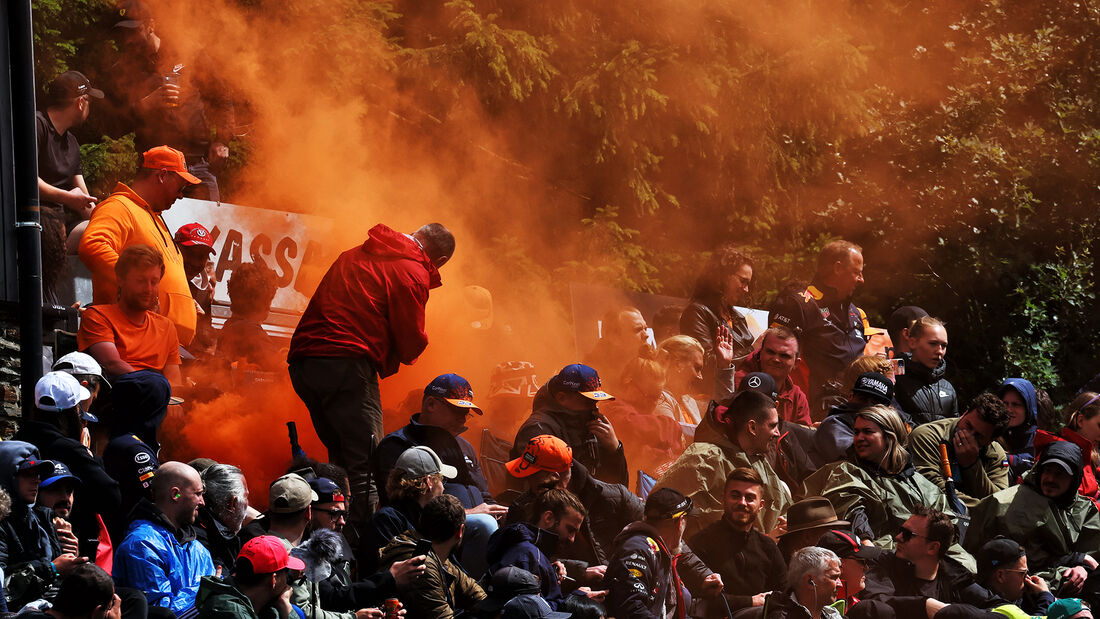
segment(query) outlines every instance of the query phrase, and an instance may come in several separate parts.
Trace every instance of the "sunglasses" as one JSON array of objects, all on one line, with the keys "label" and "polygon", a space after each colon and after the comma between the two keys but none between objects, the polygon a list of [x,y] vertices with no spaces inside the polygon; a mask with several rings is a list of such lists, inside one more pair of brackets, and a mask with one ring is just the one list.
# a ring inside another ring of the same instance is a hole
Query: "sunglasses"
[{"label": "sunglasses", "polygon": [[321,512],[327,514],[334,520],[338,520],[347,517],[347,510],[335,509],[325,509],[315,508],[315,511]]},{"label": "sunglasses", "polygon": [[914,537],[919,537],[924,539],[928,539],[927,537],[919,534],[909,529],[902,527],[899,532],[899,536],[903,542],[909,541]]}]

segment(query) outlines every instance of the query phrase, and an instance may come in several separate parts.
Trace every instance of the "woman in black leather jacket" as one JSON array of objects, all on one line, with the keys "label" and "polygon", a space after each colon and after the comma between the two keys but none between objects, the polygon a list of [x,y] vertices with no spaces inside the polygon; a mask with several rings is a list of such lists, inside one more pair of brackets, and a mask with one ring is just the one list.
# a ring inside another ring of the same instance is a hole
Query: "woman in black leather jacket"
[{"label": "woman in black leather jacket", "polygon": [[745,318],[734,305],[747,299],[753,275],[753,259],[727,243],[713,253],[697,282],[689,304],[680,316],[680,333],[694,338],[704,346],[704,391],[713,394],[714,399],[719,401],[732,395],[732,381],[733,367],[753,352],[754,337]]}]

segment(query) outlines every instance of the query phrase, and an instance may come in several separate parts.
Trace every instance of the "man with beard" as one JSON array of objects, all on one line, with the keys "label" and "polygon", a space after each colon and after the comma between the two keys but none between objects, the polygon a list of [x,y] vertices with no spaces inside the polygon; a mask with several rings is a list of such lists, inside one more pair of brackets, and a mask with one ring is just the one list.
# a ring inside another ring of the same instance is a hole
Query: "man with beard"
[{"label": "man with beard", "polygon": [[301,571],[306,567],[301,560],[289,555],[278,538],[271,536],[257,536],[244,545],[234,563],[232,580],[225,580],[215,577],[203,577],[197,598],[198,617],[205,619],[225,619],[230,617],[240,619],[258,619],[262,613],[264,617],[276,616],[280,619],[290,619],[296,616],[290,601],[291,588],[289,584],[290,570]]},{"label": "man with beard", "polygon": [[153,501],[142,499],[134,509],[135,518],[115,555],[113,574],[117,584],[144,590],[150,606],[166,607],[178,616],[193,609],[201,577],[215,574],[216,570],[209,551],[198,541],[193,527],[200,507],[204,505],[203,484],[198,472],[187,464],[172,461],[161,464],[151,486]]},{"label": "man with beard", "polygon": [[689,497],[698,507],[698,513],[689,524],[693,533],[720,519],[725,513],[720,499],[728,476],[735,468],[746,467],[755,470],[763,482],[763,505],[756,518],[762,531],[769,532],[776,527],[792,502],[791,494],[768,460],[768,453],[779,437],[779,419],[775,401],[769,396],[756,391],[745,391],[733,397],[728,406],[719,406],[708,412],[696,432],[695,440],[659,480],[658,487],[675,489]]},{"label": "man with beard", "polygon": [[[179,343],[189,345],[195,333],[197,316],[184,268],[183,257],[161,215],[174,204],[186,188],[201,181],[187,171],[182,153],[167,146],[159,146],[144,152],[141,166],[130,188],[120,182],[115,188],[115,192],[95,209],[80,242],[79,251],[80,258],[92,273],[94,303],[100,305],[115,303],[123,285],[116,265],[126,247],[139,244],[146,245],[160,256],[162,281],[157,279],[159,286],[152,289],[146,308],[167,318],[173,326]],[[125,373],[111,368],[94,353],[90,353],[113,375]]]},{"label": "man with beard", "polygon": [[1084,465],[1081,451],[1075,443],[1060,441],[1048,445],[1021,485],[1008,487],[985,498],[971,510],[971,523],[963,547],[974,554],[988,541],[999,535],[1015,541],[1025,549],[1030,570],[1051,583],[1051,588],[1063,597],[1077,593],[1097,566],[1095,555],[1100,547],[1100,516],[1093,501],[1077,493]]},{"label": "man with beard", "polygon": [[559,542],[567,546],[573,543],[586,515],[586,510],[577,497],[567,490],[551,489],[544,492],[535,499],[528,521],[512,524],[498,530],[490,540],[486,559],[489,565],[489,573],[495,573],[502,568],[510,566],[521,568],[537,576],[541,584],[541,594],[555,609],[562,600],[561,582],[565,574],[564,566],[556,560]]},{"label": "man with beard", "polygon": [[[628,525],[615,540],[615,547],[606,578],[609,588],[607,599],[608,614],[617,617],[649,619],[686,616],[691,603],[691,595],[681,581],[677,565],[682,549],[682,539],[687,523],[687,516],[692,509],[692,500],[672,488],[660,488],[651,493],[646,500],[643,520]],[[713,573],[704,580],[701,589],[705,595],[713,595],[722,591],[722,580],[719,574]]]},{"label": "man with beard", "polygon": [[84,312],[78,334],[78,348],[92,356],[112,379],[112,397],[115,413],[110,430],[111,437],[132,433],[156,450],[159,446],[156,434],[161,422],[164,418],[172,386],[181,384],[179,342],[176,329],[169,319],[154,312],[158,302],[160,284],[165,274],[165,263],[161,253],[147,245],[130,245],[122,251],[114,265],[118,283],[117,303],[110,305],[92,305]]},{"label": "man with beard", "polygon": [[69,522],[74,500],[74,489],[81,485],[81,480],[72,474],[68,467],[58,461],[53,461],[53,472],[40,482],[35,505],[51,509],[53,514],[52,522],[57,533],[59,543],[63,552],[78,554],[79,550],[78,538],[73,532]]},{"label": "man with beard", "polygon": [[[741,467],[732,471],[727,478],[723,495],[724,516],[692,537],[689,542],[703,562],[717,571],[726,585],[722,593],[730,610],[735,612],[744,608],[763,606],[766,595],[771,592],[780,592],[786,589],[786,564],[775,541],[754,528],[758,514],[763,504],[763,483],[758,473],[749,468]],[[726,617],[726,605],[719,600],[708,602],[707,617]]]},{"label": "man with beard", "polygon": [[209,550],[215,566],[224,573],[232,568],[241,549],[241,541],[238,535],[249,507],[249,495],[246,481],[241,469],[227,464],[214,464],[205,470],[201,475],[204,488],[204,505],[199,508],[195,530],[197,539]]}]

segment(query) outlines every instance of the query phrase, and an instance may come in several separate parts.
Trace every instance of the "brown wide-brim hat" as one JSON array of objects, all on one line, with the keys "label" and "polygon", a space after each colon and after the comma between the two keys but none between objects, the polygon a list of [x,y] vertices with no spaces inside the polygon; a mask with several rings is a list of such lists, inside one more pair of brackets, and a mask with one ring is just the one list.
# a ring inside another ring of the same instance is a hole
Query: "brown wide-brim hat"
[{"label": "brown wide-brim hat", "polygon": [[789,508],[787,515],[787,530],[784,535],[823,527],[836,528],[850,527],[850,522],[839,519],[831,503],[827,498],[818,496],[810,496],[797,502]]}]

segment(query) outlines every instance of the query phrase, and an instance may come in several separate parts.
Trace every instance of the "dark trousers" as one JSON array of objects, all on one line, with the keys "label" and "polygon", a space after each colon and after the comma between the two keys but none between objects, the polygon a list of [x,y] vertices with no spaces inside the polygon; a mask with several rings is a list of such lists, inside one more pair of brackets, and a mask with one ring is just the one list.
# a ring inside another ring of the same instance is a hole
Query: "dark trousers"
[{"label": "dark trousers", "polygon": [[[351,487],[352,497],[348,525],[364,526],[374,511],[371,496],[370,461],[374,448],[383,435],[382,414],[377,371],[372,362],[365,358],[326,358],[310,357],[290,361],[289,372],[293,388],[309,410],[315,430],[328,451],[330,461],[346,469]],[[384,479],[373,483],[384,483]]]}]

